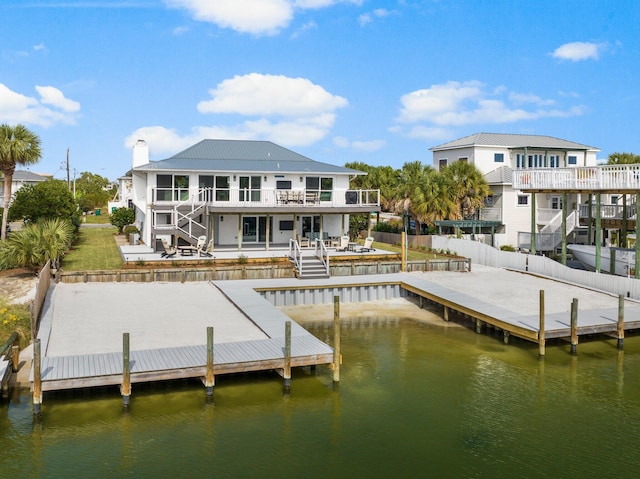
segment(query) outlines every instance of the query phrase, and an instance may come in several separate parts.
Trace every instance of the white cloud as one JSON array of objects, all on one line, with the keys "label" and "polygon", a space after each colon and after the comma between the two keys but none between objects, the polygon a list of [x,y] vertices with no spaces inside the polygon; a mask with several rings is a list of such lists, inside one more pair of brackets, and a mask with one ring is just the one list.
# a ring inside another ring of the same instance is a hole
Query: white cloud
[{"label": "white cloud", "polygon": [[41,104],[50,105],[54,107],[57,107],[66,112],[76,112],[80,110],[80,105],[78,102],[65,98],[64,94],[57,88],[50,86],[35,86],[36,91],[41,95]]},{"label": "white cloud", "polygon": [[229,28],[243,33],[274,35],[288,26],[293,16],[293,4],[288,0],[164,0],[169,7],[187,10],[194,19],[215,24],[223,28]]},{"label": "white cloud", "polygon": [[222,82],[209,92],[213,98],[209,100],[200,102],[197,107],[201,113],[236,113],[244,115],[277,115],[289,117],[298,116],[306,117],[331,112],[348,104],[347,99],[332,95],[321,87],[304,78],[292,78],[279,75],[267,75],[255,73],[233,77]]},{"label": "white cloud", "polygon": [[189,31],[189,28],[184,26],[178,26],[180,27],[176,27],[172,30],[172,34],[178,36],[179,36]]},{"label": "white cloud", "polygon": [[588,42],[573,42],[562,45],[554,50],[552,56],[561,60],[578,61],[593,59],[594,60],[598,60],[601,52],[606,48],[606,44],[600,44]]},{"label": "white cloud", "polygon": [[47,127],[60,123],[67,124],[73,124],[80,109],[80,103],[66,98],[59,89],[49,86],[36,86],[35,88],[40,98],[27,96],[10,90],[6,85],[0,83],[0,122],[22,123]]},{"label": "white cloud", "polygon": [[198,103],[197,108],[200,113],[221,115],[215,118],[221,122],[223,114],[239,115],[247,118],[243,121],[227,124],[194,127],[188,135],[180,136],[173,130],[158,126],[141,128],[127,138],[126,144],[131,145],[139,138],[146,138],[153,150],[165,153],[175,152],[204,138],[251,139],[270,140],[286,146],[305,146],[317,142],[328,135],[335,122],[336,115],[335,111],[348,105],[346,98],[331,94],[321,87],[304,78],[291,78],[282,76],[253,73],[225,80],[210,91],[211,99]]},{"label": "white cloud", "polygon": [[375,140],[361,141],[357,140],[353,141],[350,141],[346,138],[341,136],[337,136],[333,138],[333,144],[340,148],[348,148],[352,149],[356,151],[365,152],[370,152],[377,151],[383,148],[388,143],[384,140]]},{"label": "white cloud", "polygon": [[358,22],[360,26],[364,26],[368,24],[373,22],[375,18],[382,18],[398,12],[388,10],[383,8],[379,8],[367,13],[361,14],[358,18]]},{"label": "white cloud", "polygon": [[39,43],[41,44],[34,45],[33,48],[35,51],[46,50],[46,47],[44,43]]},{"label": "white cloud", "polygon": [[296,12],[300,10],[325,8],[342,3],[361,5],[363,0],[214,0],[164,0],[166,5],[171,8],[185,9],[196,20],[215,24],[222,28],[228,28],[243,33],[249,33],[255,35],[275,35],[289,26]]},{"label": "white cloud", "polygon": [[[532,93],[511,92],[503,86],[491,89],[477,81],[458,82],[452,81],[443,84],[439,84],[403,95],[400,100],[401,104],[400,114],[396,119],[397,125],[390,130],[413,138],[431,139],[446,138],[453,135],[452,127],[467,125],[500,124],[554,117],[568,117],[582,115],[586,109],[582,106],[571,106],[563,109],[556,106],[556,100],[543,98]],[[407,127],[402,127],[403,124],[411,124]]]}]

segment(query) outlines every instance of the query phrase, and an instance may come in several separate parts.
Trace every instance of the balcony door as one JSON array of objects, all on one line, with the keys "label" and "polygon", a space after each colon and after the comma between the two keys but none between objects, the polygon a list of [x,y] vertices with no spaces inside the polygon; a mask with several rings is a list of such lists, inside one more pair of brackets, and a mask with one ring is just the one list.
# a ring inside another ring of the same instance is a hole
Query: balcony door
[{"label": "balcony door", "polygon": [[[267,225],[267,216],[243,216],[242,223],[242,239],[243,243],[266,243]],[[270,228],[269,241],[270,243],[272,240],[272,228]],[[272,224],[272,217],[269,217],[270,226]]]},{"label": "balcony door", "polygon": [[260,202],[261,198],[261,176],[239,176],[239,200],[242,202]]}]

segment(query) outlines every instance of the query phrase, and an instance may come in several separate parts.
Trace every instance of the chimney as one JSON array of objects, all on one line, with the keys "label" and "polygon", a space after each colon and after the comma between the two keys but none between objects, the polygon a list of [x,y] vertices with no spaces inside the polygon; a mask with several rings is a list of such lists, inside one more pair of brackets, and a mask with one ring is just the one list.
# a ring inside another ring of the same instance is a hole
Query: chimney
[{"label": "chimney", "polygon": [[149,163],[149,149],[147,144],[145,140],[138,139],[136,143],[133,148],[132,168],[134,168],[145,165]]}]

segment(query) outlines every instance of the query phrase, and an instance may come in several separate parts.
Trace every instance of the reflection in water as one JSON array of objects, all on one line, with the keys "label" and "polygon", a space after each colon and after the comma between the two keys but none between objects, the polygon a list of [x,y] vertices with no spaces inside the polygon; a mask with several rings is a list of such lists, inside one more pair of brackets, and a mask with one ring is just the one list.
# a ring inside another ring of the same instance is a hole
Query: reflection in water
[{"label": "reflection in water", "polygon": [[[539,360],[537,345],[513,339],[505,346],[500,335],[478,335],[469,329],[407,320],[360,318],[342,328],[343,365],[339,387],[334,387],[330,368],[294,369],[290,395],[283,395],[281,378],[274,373],[216,377],[215,401],[207,401],[201,384],[193,381],[135,388],[129,413],[122,411],[120,396],[112,389],[87,394],[47,396],[41,423],[33,424],[27,396],[19,402],[0,406],[0,438],[5,450],[0,466],[3,477],[147,477],[151,476],[282,477],[463,477],[486,478],[538,477],[635,477],[640,464],[635,445],[640,428],[640,337],[626,337],[624,354],[606,341],[581,342],[577,357],[568,355],[566,345],[548,343],[546,358]],[[332,330],[321,324],[309,328],[320,338],[332,339]]]}]

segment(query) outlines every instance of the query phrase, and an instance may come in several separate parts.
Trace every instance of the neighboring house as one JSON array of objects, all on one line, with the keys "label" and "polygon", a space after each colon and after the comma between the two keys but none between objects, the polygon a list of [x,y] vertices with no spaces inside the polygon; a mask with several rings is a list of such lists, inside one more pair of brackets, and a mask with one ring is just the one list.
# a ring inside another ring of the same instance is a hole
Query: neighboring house
[{"label": "neighboring house", "polygon": [[[531,232],[531,194],[512,189],[512,171],[538,168],[557,169],[596,165],[596,155],[600,150],[590,146],[548,136],[492,133],[478,133],[431,148],[434,168],[440,169],[456,161],[464,161],[474,164],[484,175],[492,191],[492,196],[487,199],[486,204],[474,221],[460,222],[467,233],[473,232],[471,226],[479,233],[494,233],[493,242],[494,246],[508,245],[519,246],[518,233]],[[552,243],[558,238],[561,222],[562,194],[537,194],[535,199],[537,232],[553,236]],[[568,233],[574,235],[579,233],[578,209],[580,204],[589,201],[578,194],[567,194],[567,208],[570,214],[567,219]],[[450,226],[456,222],[445,222]]]},{"label": "neighboring house", "polygon": [[[19,189],[26,185],[35,185],[46,180],[50,179],[52,175],[39,174],[24,170],[16,170],[13,175],[12,180],[12,198]],[[0,208],[4,208],[4,174],[0,178]]]},{"label": "neighboring house", "polygon": [[[130,169],[124,176],[118,178],[118,182],[115,184],[116,188],[116,193],[111,201],[108,202],[108,211],[110,215],[115,209],[123,207],[133,208],[133,182]],[[110,189],[113,185],[110,185]]]},{"label": "neighboring house", "polygon": [[379,212],[379,190],[351,190],[349,184],[352,177],[365,173],[348,168],[315,161],[268,141],[218,140],[204,140],[169,158],[149,163],[147,143],[140,140],[134,145],[132,174],[133,188],[132,201],[136,211],[136,222],[144,242],[154,247],[157,239],[165,238],[194,244],[199,236],[205,235],[215,248],[222,247],[237,249],[250,246],[268,249],[270,245],[288,245],[290,240],[298,237],[317,238],[337,237],[349,232],[349,214]]}]

